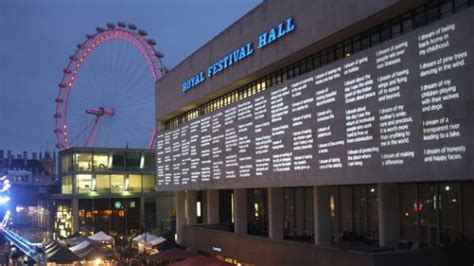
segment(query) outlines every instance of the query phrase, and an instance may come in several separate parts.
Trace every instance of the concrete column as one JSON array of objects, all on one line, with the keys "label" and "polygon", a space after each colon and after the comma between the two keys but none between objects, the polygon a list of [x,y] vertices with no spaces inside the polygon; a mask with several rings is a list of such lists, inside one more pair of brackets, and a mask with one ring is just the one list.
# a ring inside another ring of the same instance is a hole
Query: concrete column
[{"label": "concrete column", "polygon": [[140,197],[140,201],[139,218],[139,223],[141,228],[146,231],[147,228],[145,222],[145,197]]},{"label": "concrete column", "polygon": [[219,213],[219,191],[217,190],[207,190],[207,223],[210,224],[217,224],[220,222]]},{"label": "concrete column", "polygon": [[378,197],[379,201],[378,210],[379,236],[379,245],[383,247],[397,247],[398,245],[400,233],[399,204],[398,184],[378,184]]},{"label": "concrete column", "polygon": [[182,239],[183,241],[182,234],[182,226],[185,225],[185,196],[186,196],[184,191],[177,191],[176,194],[175,198],[176,202],[176,225],[177,243],[182,245],[183,244]]},{"label": "concrete column", "polygon": [[234,229],[235,233],[243,234],[247,234],[248,223],[247,220],[247,190],[245,189],[234,189]]},{"label": "concrete column", "polygon": [[78,231],[79,229],[78,212],[78,198],[73,198],[72,201],[72,217],[73,221],[72,226],[72,231],[73,233]]},{"label": "concrete column", "polygon": [[283,188],[268,188],[268,206],[269,230],[268,228],[269,234],[269,238],[276,240],[283,240],[284,222],[284,207]]},{"label": "concrete column", "polygon": [[186,215],[187,221],[186,219],[186,224],[196,224],[197,222],[197,211],[196,207],[197,197],[197,191],[187,191],[186,194]]},{"label": "concrete column", "polygon": [[471,203],[474,202],[474,183],[468,182],[463,182],[461,189],[463,198],[461,199],[463,204],[461,205],[462,207],[463,226],[462,228],[463,234],[466,238],[470,240],[474,240],[474,204]]},{"label": "concrete column", "polygon": [[174,193],[170,192],[160,192],[156,198],[155,203],[156,201],[156,213],[157,227],[161,229],[166,229],[168,225],[169,226],[170,226],[171,218],[173,213],[173,209],[175,209],[176,204],[175,200]]},{"label": "concrete column", "polygon": [[326,246],[331,245],[331,229],[330,202],[330,192],[329,187],[325,186],[314,186],[313,189],[314,213],[314,225],[315,245],[324,245]]}]

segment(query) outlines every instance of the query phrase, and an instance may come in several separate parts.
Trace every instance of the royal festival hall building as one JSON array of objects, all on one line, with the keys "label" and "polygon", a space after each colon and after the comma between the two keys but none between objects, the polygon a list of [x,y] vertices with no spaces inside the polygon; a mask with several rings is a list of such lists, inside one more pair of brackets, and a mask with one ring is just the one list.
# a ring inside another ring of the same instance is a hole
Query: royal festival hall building
[{"label": "royal festival hall building", "polygon": [[156,153],[157,190],[175,192],[177,241],[188,249],[206,253],[239,265],[472,265],[474,260],[474,10],[472,0],[427,1],[405,0],[304,0],[298,1],[266,0],[185,59],[156,83],[156,117],[159,130]]}]

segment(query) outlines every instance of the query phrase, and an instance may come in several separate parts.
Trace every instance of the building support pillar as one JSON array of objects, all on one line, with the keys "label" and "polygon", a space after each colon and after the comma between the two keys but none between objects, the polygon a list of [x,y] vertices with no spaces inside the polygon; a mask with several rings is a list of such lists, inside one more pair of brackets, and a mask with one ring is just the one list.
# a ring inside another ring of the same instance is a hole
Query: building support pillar
[{"label": "building support pillar", "polygon": [[140,203],[139,216],[139,221],[140,227],[144,230],[142,231],[146,231],[147,227],[145,220],[145,197],[140,197]]},{"label": "building support pillar", "polygon": [[248,225],[247,218],[247,190],[245,189],[234,189],[234,232],[240,234],[247,234]]},{"label": "building support pillar", "polygon": [[197,200],[197,191],[186,191],[186,224],[196,224],[197,222],[197,210],[196,206]]},{"label": "building support pillar", "polygon": [[183,244],[182,230],[182,226],[185,225],[185,197],[186,195],[184,191],[178,191],[177,190],[175,199],[176,201],[176,233],[177,237],[176,238],[176,242],[181,245]]},{"label": "building support pillar", "polygon": [[78,198],[73,198],[72,201],[72,220],[73,218],[72,225],[72,233],[78,232],[79,228],[78,212],[79,206],[78,202]]},{"label": "building support pillar", "polygon": [[332,241],[331,234],[331,228],[330,203],[329,199],[330,195],[330,190],[328,186],[314,186],[313,189],[314,213],[314,228],[315,244],[317,245],[330,246]]},{"label": "building support pillar", "polygon": [[268,212],[269,226],[269,238],[275,240],[283,240],[284,236],[284,207],[283,209],[284,203],[283,188],[268,188],[268,208],[269,214]]},{"label": "building support pillar", "polygon": [[207,190],[207,223],[210,224],[217,224],[220,222],[219,213],[219,190]]},{"label": "building support pillar", "polygon": [[379,245],[382,247],[396,247],[398,246],[400,231],[399,206],[399,201],[398,184],[378,184],[378,197],[379,201],[378,208],[379,237]]},{"label": "building support pillar", "polygon": [[474,202],[474,183],[470,182],[462,182],[461,185],[461,193],[462,197],[461,200],[465,203],[461,205],[462,207],[461,211],[463,215],[462,214],[463,219],[462,228],[463,235],[469,240],[474,240],[474,204],[468,204]]},{"label": "building support pillar", "polygon": [[173,211],[176,207],[176,201],[174,196],[174,192],[160,192],[155,199],[156,207],[156,215],[157,227],[163,230],[168,229],[170,225],[172,229],[173,228],[171,224],[172,221]]}]

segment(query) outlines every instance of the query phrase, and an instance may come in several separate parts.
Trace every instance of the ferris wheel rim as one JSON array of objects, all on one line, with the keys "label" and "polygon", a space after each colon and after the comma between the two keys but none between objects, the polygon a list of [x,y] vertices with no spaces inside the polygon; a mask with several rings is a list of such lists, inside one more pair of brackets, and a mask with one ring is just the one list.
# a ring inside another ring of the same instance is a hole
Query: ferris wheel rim
[{"label": "ferris wheel rim", "polygon": [[[156,51],[153,46],[157,43],[152,39],[145,39],[146,33],[144,30],[133,31],[137,29],[135,25],[129,24],[129,31],[124,27],[125,23],[119,21],[117,29],[113,23],[107,23],[107,29],[98,27],[96,33],[92,35],[86,35],[87,39],[82,43],[77,45],[77,49],[74,54],[69,59],[67,66],[63,71],[63,76],[58,86],[59,90],[57,98],[55,99],[56,105],[56,111],[54,115],[55,123],[55,127],[54,132],[57,139],[57,143],[56,147],[60,150],[70,148],[71,146],[68,139],[68,133],[69,131],[67,117],[68,112],[69,94],[74,87],[76,76],[79,72],[79,70],[86,59],[95,49],[108,42],[115,40],[124,41],[132,45],[145,59],[149,66],[154,81],[156,81],[164,75],[165,69],[160,59],[163,55]],[[148,144],[150,150],[153,146],[155,137],[158,129],[154,127],[151,138]]]}]

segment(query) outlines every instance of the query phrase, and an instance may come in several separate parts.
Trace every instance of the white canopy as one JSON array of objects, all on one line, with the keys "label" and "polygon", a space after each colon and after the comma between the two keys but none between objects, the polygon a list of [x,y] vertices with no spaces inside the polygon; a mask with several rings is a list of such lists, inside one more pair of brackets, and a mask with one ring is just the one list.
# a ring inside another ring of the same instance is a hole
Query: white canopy
[{"label": "white canopy", "polygon": [[86,240],[84,240],[84,241],[76,245],[69,248],[72,252],[76,253],[76,252],[85,248],[89,245],[90,245],[90,242]]},{"label": "white canopy", "polygon": [[103,241],[112,241],[114,240],[113,237],[112,237],[108,235],[102,231],[100,231],[93,235],[88,237],[90,239],[94,241],[100,242]]},{"label": "white canopy", "polygon": [[160,236],[160,237],[157,236],[153,234],[147,233],[145,233],[133,238],[133,241],[146,246],[149,247],[155,246],[162,243],[166,241],[166,239]]}]

